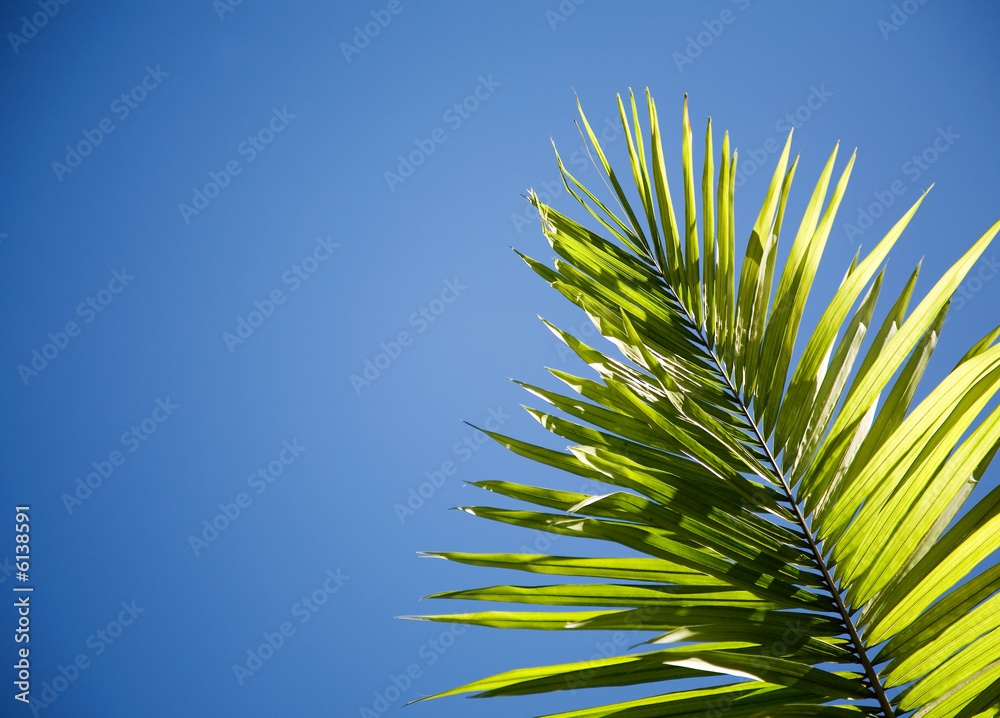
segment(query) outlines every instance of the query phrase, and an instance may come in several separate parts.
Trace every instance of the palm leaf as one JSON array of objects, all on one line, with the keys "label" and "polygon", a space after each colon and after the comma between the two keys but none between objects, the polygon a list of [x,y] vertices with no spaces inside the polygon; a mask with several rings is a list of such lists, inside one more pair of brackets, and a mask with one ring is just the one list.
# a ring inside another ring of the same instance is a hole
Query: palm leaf
[{"label": "palm leaf", "polygon": [[431,556],[466,564],[585,579],[568,583],[496,586],[434,594],[433,598],[566,607],[569,611],[494,610],[411,618],[503,628],[636,631],[643,649],[599,660],[512,670],[438,694],[517,695],[587,687],[636,685],[728,675],[739,681],[564,713],[560,717],[692,715],[724,708],[727,716],[892,716],[911,711],[924,718],[1000,715],[1000,568],[989,561],[1000,545],[1000,488],[970,501],[1000,444],[1000,408],[987,411],[1000,388],[1000,329],[990,331],[916,407],[913,402],[943,325],[951,296],[1000,228],[992,226],[907,315],[918,272],[877,320],[885,260],[925,197],[912,206],[867,257],[855,258],[792,365],[805,307],[855,159],[852,155],[827,198],[838,154],[835,147],[805,207],[783,268],[776,267],[777,245],[797,164],[789,136],[752,229],[739,271],[735,262],[734,177],[736,161],[726,134],[716,164],[709,121],[700,188],[696,183],[693,143],[685,96],[682,125],[683,216],[675,212],[667,180],[656,108],[648,93],[649,157],[633,95],[618,103],[638,205],[634,205],[581,109],[582,128],[624,214],[618,217],[559,164],[566,187],[608,234],[592,231],[530,194],[556,258],[551,267],[522,255],[529,266],[588,316],[622,355],[621,360],[547,325],[597,376],[589,379],[550,369],[570,393],[521,384],[555,412],[527,410],[545,429],[571,444],[562,452],[486,431],[514,453],[609,487],[594,494],[498,481],[474,485],[520,502],[527,508],[465,507],[469,514],[520,527],[619,544],[621,558],[504,554],[435,553]]}]

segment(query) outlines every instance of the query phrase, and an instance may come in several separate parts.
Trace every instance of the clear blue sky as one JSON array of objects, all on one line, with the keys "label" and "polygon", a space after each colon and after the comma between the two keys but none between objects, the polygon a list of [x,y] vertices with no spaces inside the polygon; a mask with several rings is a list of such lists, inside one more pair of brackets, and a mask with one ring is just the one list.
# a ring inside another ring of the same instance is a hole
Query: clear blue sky
[{"label": "clear blue sky", "polygon": [[[866,252],[928,185],[936,185],[889,262],[886,297],[924,257],[920,293],[1000,216],[998,5],[982,2],[891,2],[478,2],[74,2],[5,0],[0,13],[3,131],[0,135],[0,252],[3,341],[0,347],[0,560],[13,558],[15,505],[31,505],[31,693],[56,699],[38,713],[47,716],[351,716],[396,713],[409,700],[511,667],[588,658],[603,648],[621,652],[613,636],[466,630],[395,620],[394,616],[465,608],[417,601],[431,592],[525,579],[416,557],[419,550],[515,551],[539,546],[537,535],[489,524],[448,508],[487,500],[462,482],[494,478],[553,483],[551,473],[479,441],[463,419],[543,442],[549,439],[518,406],[529,398],[505,377],[552,384],[542,367],[572,367],[534,313],[580,334],[586,319],[540,281],[508,247],[545,260],[551,253],[519,195],[531,186],[569,208],[557,178],[549,137],[569,156],[579,147],[574,91],[596,125],[616,116],[615,93],[649,87],[658,101],[672,173],[679,175],[681,102],[687,91],[696,138],[711,114],[718,138],[726,128],[743,156],[762,160],[737,192],[738,237],[746,236],[789,125],[797,124],[793,150],[802,153],[791,208],[799,212],[834,143],[859,156],[829,247],[816,297],[828,297],[860,244]],[[963,286],[930,377],[939,379],[971,343],[997,324],[1000,281]],[[410,718],[526,715],[588,705],[606,696],[581,691],[537,698],[467,702],[458,697],[409,707]],[[1,611],[5,687],[0,715],[32,715],[12,698],[15,611]],[[247,657],[268,638],[278,646],[259,663]],[[988,250],[982,276],[998,274],[995,251]],[[593,548],[554,544],[551,551],[584,555]],[[859,225],[859,212],[875,203],[880,216]],[[601,188],[594,168],[584,168],[579,179]],[[0,591],[17,581],[0,569]]]}]

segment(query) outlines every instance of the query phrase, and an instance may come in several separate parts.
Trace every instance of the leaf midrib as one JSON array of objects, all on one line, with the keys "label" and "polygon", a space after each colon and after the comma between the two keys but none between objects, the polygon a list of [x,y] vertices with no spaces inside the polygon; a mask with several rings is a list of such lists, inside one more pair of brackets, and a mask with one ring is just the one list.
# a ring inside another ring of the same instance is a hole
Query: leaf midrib
[{"label": "leaf midrib", "polygon": [[714,351],[710,350],[706,347],[712,357],[719,371],[725,378],[730,390],[752,428],[758,442],[765,452],[774,474],[778,478],[795,515],[796,519],[806,538],[810,549],[822,574],[828,591],[834,600],[854,647],[854,651],[864,669],[870,685],[878,700],[886,718],[894,718],[895,714],[876,671],[867,654],[866,648],[846,607],[813,536],[807,521],[802,513],[793,493],[771,452],[748,408],[733,386],[728,375],[723,369]]},{"label": "leaf midrib", "polygon": [[[895,718],[894,710],[875,669],[868,656],[867,651],[833,578],[794,495],[749,409],[736,389],[715,352],[708,344],[703,329],[699,327],[696,332],[699,340],[705,350],[712,359],[719,374],[725,379],[726,385],[733,399],[743,413],[744,417],[753,430],[756,440],[765,453],[775,475],[779,480],[797,521],[807,540],[810,549],[824,579],[827,590],[833,599],[851,639],[855,653],[864,669],[870,686],[875,695],[886,718]],[[687,318],[694,328],[698,326],[685,305],[680,301],[672,287],[661,273],[665,284],[684,311]]]}]

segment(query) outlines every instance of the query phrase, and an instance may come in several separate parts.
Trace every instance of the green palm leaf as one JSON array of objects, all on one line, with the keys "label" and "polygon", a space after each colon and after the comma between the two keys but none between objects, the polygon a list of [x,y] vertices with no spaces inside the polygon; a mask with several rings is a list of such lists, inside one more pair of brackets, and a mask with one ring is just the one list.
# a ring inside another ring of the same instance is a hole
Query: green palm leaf
[{"label": "green palm leaf", "polygon": [[605,485],[608,490],[590,494],[488,480],[474,485],[523,503],[526,508],[465,507],[467,513],[515,526],[619,544],[621,558],[452,553],[428,554],[460,563],[585,580],[563,584],[505,585],[435,594],[432,598],[567,607],[569,611],[498,610],[411,618],[504,628],[635,631],[643,650],[592,661],[516,669],[438,694],[519,695],[584,687],[621,686],[728,675],[739,681],[559,714],[561,718],[611,716],[682,716],[724,710],[727,716],[892,716],[911,711],[922,718],[1000,715],[1000,567],[988,563],[1000,545],[1000,488],[971,503],[970,497],[1000,446],[1000,409],[987,410],[1000,388],[1000,328],[989,333],[914,407],[920,381],[937,343],[951,296],[1000,228],[994,224],[907,315],[918,271],[877,321],[886,257],[925,197],[920,197],[866,258],[856,258],[792,365],[807,300],[853,165],[852,155],[828,198],[838,150],[833,149],[800,220],[784,267],[775,267],[778,243],[796,166],[789,135],[737,270],[733,202],[736,159],[726,135],[716,164],[710,121],[699,188],[685,96],[682,130],[683,214],[676,212],[668,185],[656,108],[649,94],[649,157],[634,98],[618,103],[638,203],[635,207],[581,109],[582,128],[623,212],[618,216],[559,165],[567,190],[603,227],[595,233],[531,195],[556,258],[552,267],[523,256],[527,264],[587,315],[624,357],[619,360],[547,324],[597,375],[590,379],[550,370],[571,392],[520,384],[557,413],[527,409],[544,428],[571,444],[562,452],[486,431],[492,438],[522,456]]}]

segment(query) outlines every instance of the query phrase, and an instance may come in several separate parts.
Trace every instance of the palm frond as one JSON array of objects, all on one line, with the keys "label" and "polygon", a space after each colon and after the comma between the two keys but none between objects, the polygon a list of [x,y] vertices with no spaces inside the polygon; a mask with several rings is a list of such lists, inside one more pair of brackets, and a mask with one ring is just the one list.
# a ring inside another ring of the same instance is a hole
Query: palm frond
[{"label": "palm frond", "polygon": [[620,360],[546,324],[597,376],[589,379],[550,369],[571,392],[521,385],[557,413],[528,409],[543,428],[571,443],[561,452],[488,431],[489,436],[519,455],[608,486],[605,493],[586,494],[490,480],[475,485],[529,506],[521,510],[465,506],[469,514],[515,526],[618,544],[625,549],[620,559],[517,554],[433,553],[453,562],[586,580],[550,585],[507,585],[435,594],[433,598],[565,607],[567,612],[502,610],[413,618],[504,628],[652,632],[639,652],[568,664],[516,669],[438,694],[519,695],[586,687],[619,686],[726,675],[739,681],[560,714],[564,717],[693,715],[725,706],[727,716],[892,716],[911,711],[922,718],[1000,715],[1000,568],[988,562],[1000,545],[1000,487],[973,504],[968,501],[1000,446],[1000,408],[987,411],[1000,386],[1000,328],[989,332],[917,406],[912,405],[938,339],[952,295],[996,234],[1000,223],[989,228],[908,314],[917,269],[872,333],[888,254],[924,199],[923,195],[864,259],[855,258],[792,366],[806,304],[854,163],[851,156],[828,197],[838,152],[835,147],[805,207],[783,268],[775,262],[798,158],[792,158],[790,132],[736,271],[734,192],[736,157],[725,134],[717,164],[709,120],[699,187],[685,96],[682,129],[682,214],[671,199],[655,105],[648,92],[649,156],[633,95],[618,104],[638,205],[631,199],[581,109],[582,129],[622,211],[617,216],[558,163],[567,190],[601,225],[596,233],[530,195],[556,259],[551,267],[521,255],[529,266],[584,312],[623,356]]}]

